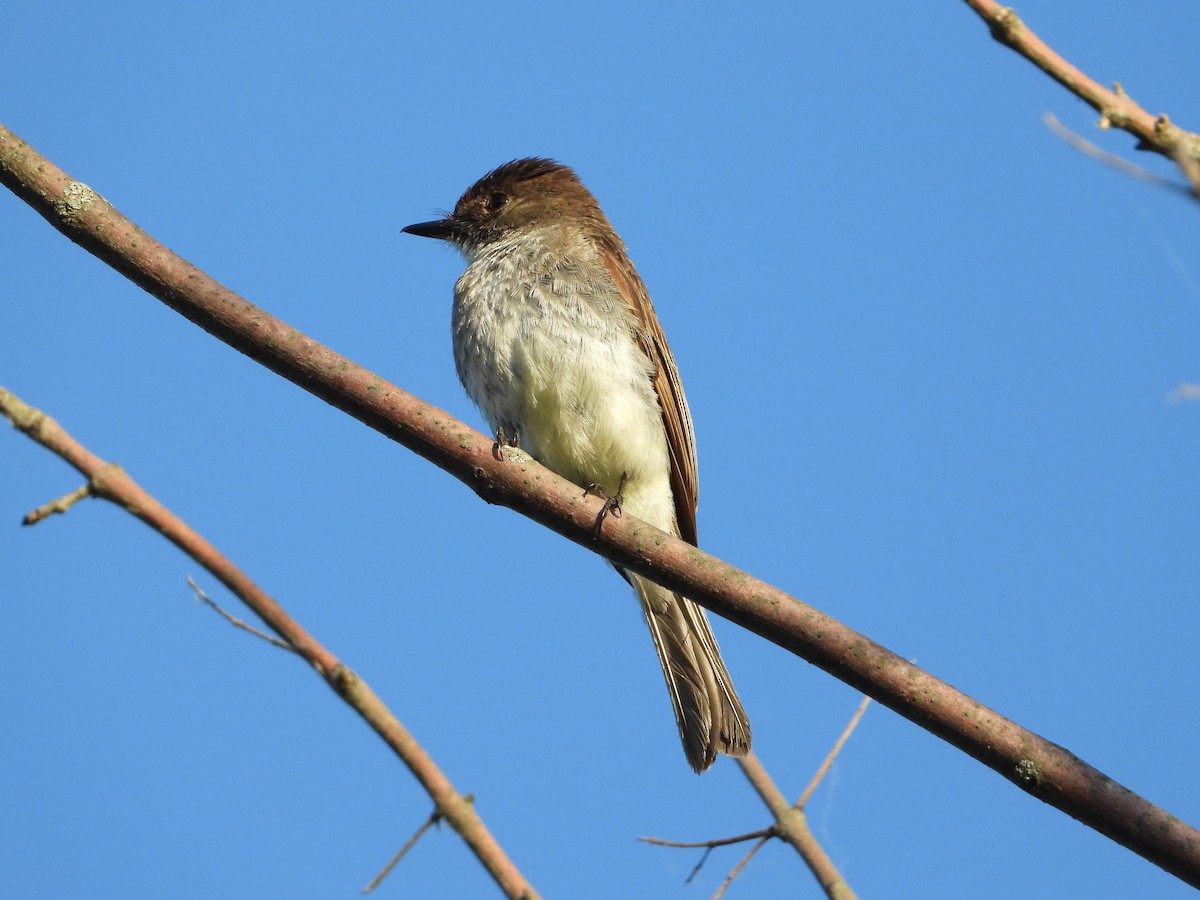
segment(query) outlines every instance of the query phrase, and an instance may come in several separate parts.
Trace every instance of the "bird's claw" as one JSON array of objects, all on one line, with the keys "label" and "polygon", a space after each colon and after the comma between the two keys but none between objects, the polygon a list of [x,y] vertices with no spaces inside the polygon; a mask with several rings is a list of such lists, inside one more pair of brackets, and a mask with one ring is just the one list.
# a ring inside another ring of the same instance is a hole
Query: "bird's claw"
[{"label": "bird's claw", "polygon": [[512,450],[518,451],[515,456],[520,457],[525,454],[521,451],[520,442],[520,431],[514,429],[511,442],[507,439],[508,437],[503,426],[497,428],[493,450],[494,457],[499,461],[505,461],[507,458],[507,451]]},{"label": "bird's claw", "polygon": [[615,517],[619,518],[622,514],[623,493],[627,480],[627,473],[622,473],[617,492],[611,496],[607,495],[602,485],[596,482],[590,483],[584,491],[585,496],[590,495],[602,498],[606,501],[598,513],[593,526],[593,534],[599,535],[605,517],[610,513]]}]

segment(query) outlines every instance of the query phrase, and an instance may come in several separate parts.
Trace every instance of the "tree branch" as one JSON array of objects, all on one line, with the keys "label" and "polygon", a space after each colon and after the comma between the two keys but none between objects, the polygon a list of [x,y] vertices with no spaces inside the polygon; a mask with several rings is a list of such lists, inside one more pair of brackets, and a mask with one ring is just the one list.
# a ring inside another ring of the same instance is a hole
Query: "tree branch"
[{"label": "tree branch", "polygon": [[1194,192],[1188,185],[1150,171],[1099,147],[1065,126],[1051,112],[1043,113],[1042,121],[1052,133],[1082,153],[1095,159],[1131,177],[1144,182],[1191,198]]},{"label": "tree branch", "polygon": [[368,723],[410,770],[435,803],[436,813],[449,822],[509,898],[537,898],[536,892],[495,841],[469,799],[458,793],[436,764],[370,687],[310,635],[276,602],[220,552],[141,487],[117,465],[107,463],[79,443],[55,421],[0,386],[0,415],[6,416],[15,427],[68,462],[87,478],[91,495],[113,502],[154,529],[206,568],[255,613],[283,640],[284,644],[310,663],[335,692]]},{"label": "tree branch", "polygon": [[807,800],[830,769],[838,754],[856,727],[870,702],[870,697],[864,697],[831,750],[826,756],[798,801],[790,808],[757,757],[752,753],[735,761],[775,818],[771,827],[736,836],[697,842],[680,842],[651,837],[640,838],[642,842],[678,848],[704,848],[705,852],[697,863],[688,879],[689,884],[702,867],[714,848],[754,840],[755,844],[742,858],[714,893],[714,899],[722,896],[748,862],[774,836],[792,845],[818,880],[827,897],[833,900],[854,900],[856,895],[809,829],[803,809]]},{"label": "tree branch", "polygon": [[809,661],[974,757],[1032,795],[1055,806],[1190,883],[1200,887],[1200,833],[1056,745],[1014,723],[811,606],[629,515],[608,519],[601,535],[592,529],[603,502],[533,462],[500,461],[492,457],[493,440],[309,338],[242,299],[141,231],[92,189],[69,177],[0,125],[0,180],[67,236],[209,332],[293,382],[438,465],[471,487],[485,501],[510,507],[620,565],[652,579]]},{"label": "tree branch", "polygon": [[1178,165],[1188,180],[1193,197],[1200,200],[1200,135],[1179,128],[1172,123],[1166,114],[1152,115],[1130,97],[1118,83],[1113,91],[1103,86],[1065,59],[1028,28],[1012,8],[1003,6],[995,0],[964,0],[987,24],[995,39],[1024,57],[1101,114],[1099,126],[1103,128],[1115,127],[1125,131],[1139,139],[1138,149],[1155,151]]},{"label": "tree branch", "polygon": [[808,827],[805,814],[799,806],[792,806],[774,783],[755,754],[751,753],[739,760],[740,769],[775,818],[774,833],[795,848],[818,880],[827,897],[833,900],[853,900],[855,894],[819,843]]}]

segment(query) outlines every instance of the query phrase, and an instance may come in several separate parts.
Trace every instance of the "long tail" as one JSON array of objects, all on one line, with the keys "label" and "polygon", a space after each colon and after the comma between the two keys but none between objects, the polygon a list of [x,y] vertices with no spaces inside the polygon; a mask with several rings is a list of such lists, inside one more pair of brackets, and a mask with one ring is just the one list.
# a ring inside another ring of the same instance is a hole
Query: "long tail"
[{"label": "long tail", "polygon": [[667,684],[685,754],[692,768],[699,773],[711,766],[718,752],[742,757],[749,752],[751,739],[750,725],[721,657],[712,631],[703,609],[691,601],[632,573],[623,573],[631,582],[641,601],[643,609]]}]

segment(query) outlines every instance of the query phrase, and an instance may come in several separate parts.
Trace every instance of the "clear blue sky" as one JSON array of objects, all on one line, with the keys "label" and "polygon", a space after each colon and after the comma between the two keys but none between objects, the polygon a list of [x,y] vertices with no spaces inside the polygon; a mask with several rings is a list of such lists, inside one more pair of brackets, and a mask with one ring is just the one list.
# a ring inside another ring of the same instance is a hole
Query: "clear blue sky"
[{"label": "clear blue sky", "polygon": [[[852,625],[1193,823],[1200,822],[1196,664],[1200,618],[1200,404],[1169,402],[1176,384],[1200,381],[1200,206],[1115,173],[1056,140],[1038,120],[1046,110],[1116,153],[1135,157],[1129,137],[1095,131],[1091,111],[999,44],[961,2],[868,11],[857,5],[465,4],[326,6],[17,4],[6,18],[0,120],[168,245],[255,303],[429,401],[480,425],[453,372],[447,319],[457,255],[399,230],[448,206],[482,172],[515,156],[548,155],[573,165],[603,203],[649,286],[683,373],[700,440],[702,545]],[[699,779],[684,765],[657,665],[631,593],[597,558],[505,510],[487,507],[456,481],[214,340],[62,238],[13,196],[0,195],[0,381],[135,478],[231,556],[390,702],[541,892],[554,897],[706,897],[743,851],[719,850],[690,889],[682,884],[697,854],[637,844],[638,835],[698,840],[760,828],[768,815],[728,760]],[[302,664],[231,628],[191,599],[186,575],[235,609],[209,575],[128,515],[96,501],[28,530],[20,515],[80,483],[71,469],[23,437],[0,432],[0,647],[7,675],[0,699],[0,893],[14,897],[351,898],[431,811],[429,801],[381,743]],[[808,809],[816,833],[857,891],[871,897],[1190,897],[1185,886],[884,709],[873,707]],[[1200,127],[1200,11],[1184,0],[1147,6],[1042,0],[1018,8],[1031,26],[1085,70],[1193,129]],[[718,636],[753,723],[757,751],[787,794],[797,796],[856,706],[854,691],[772,645],[718,621]],[[382,897],[491,897],[495,888],[450,831],[428,834],[381,890]],[[731,897],[815,896],[816,886],[790,850],[769,846],[746,871]]]}]

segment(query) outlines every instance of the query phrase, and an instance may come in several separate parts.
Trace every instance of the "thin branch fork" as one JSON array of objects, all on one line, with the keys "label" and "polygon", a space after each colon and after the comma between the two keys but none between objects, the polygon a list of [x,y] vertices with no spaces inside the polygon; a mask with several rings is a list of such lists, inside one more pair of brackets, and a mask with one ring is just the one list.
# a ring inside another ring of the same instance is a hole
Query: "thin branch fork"
[{"label": "thin branch fork", "polygon": [[[234,627],[244,630],[274,646],[295,653],[294,649],[281,639],[260,630],[233,615],[213,600],[188,576],[187,581],[199,601],[213,610]],[[442,811],[436,807],[429,817],[393,856],[383,868],[362,890],[362,894],[369,894],[379,886],[408,852],[428,830],[439,823],[443,817]],[[468,804],[473,804],[473,795],[468,795],[464,798]]]},{"label": "thin branch fork", "polygon": [[974,757],[1018,786],[1200,888],[1200,832],[1104,775],[1065,750],[1009,720],[825,614],[782,591],[629,515],[609,520],[600,536],[592,532],[602,502],[536,463],[494,460],[493,440],[323,346],[236,295],[153,239],[87,186],[74,180],[0,125],[0,180],[67,236],[219,339],[429,460],[467,484],[487,502],[505,505],[615,562],[676,591],[816,665]]},{"label": "thin branch fork", "polygon": [[704,848],[704,852],[687,879],[688,884],[696,877],[714,848],[754,840],[755,844],[732,869],[713,895],[713,900],[718,900],[759,850],[774,836],[791,844],[808,866],[830,900],[853,900],[857,896],[810,830],[802,808],[828,772],[837,756],[857,726],[871,700],[865,696],[794,806],[789,807],[754,753],[736,761],[776,819],[770,827],[740,835],[698,842],[682,842],[646,837],[639,840],[650,844],[680,848]]},{"label": "thin branch fork", "polygon": [[274,600],[220,552],[141,487],[118,466],[106,462],[79,443],[54,420],[0,386],[0,413],[17,428],[68,462],[89,480],[84,491],[116,504],[158,532],[206,568],[281,637],[279,641],[254,629],[222,610],[188,579],[200,598],[233,623],[298,654],[309,663],[346,703],[355,709],[410,770],[434,802],[437,815],[448,821],[508,897],[536,900],[537,893],[504,852],[476,812],[469,796],[460,795],[419,743],[370,688],[315,639]]},{"label": "thin branch fork", "polygon": [[658,846],[687,849],[711,849],[716,847],[732,845],[771,836],[775,834],[774,826],[730,837],[691,842],[675,841],[653,837],[641,837],[638,841]]},{"label": "thin branch fork", "polygon": [[704,849],[703,853],[685,880],[685,884],[691,884],[703,868],[713,850],[721,846],[727,846],[752,840],[756,841],[755,846],[726,877],[712,897],[716,898],[723,894],[757,850],[764,846],[767,840],[777,835],[773,826],[769,828],[732,837],[698,842],[680,842],[650,837],[638,838],[642,842],[659,846],[688,849]]}]

